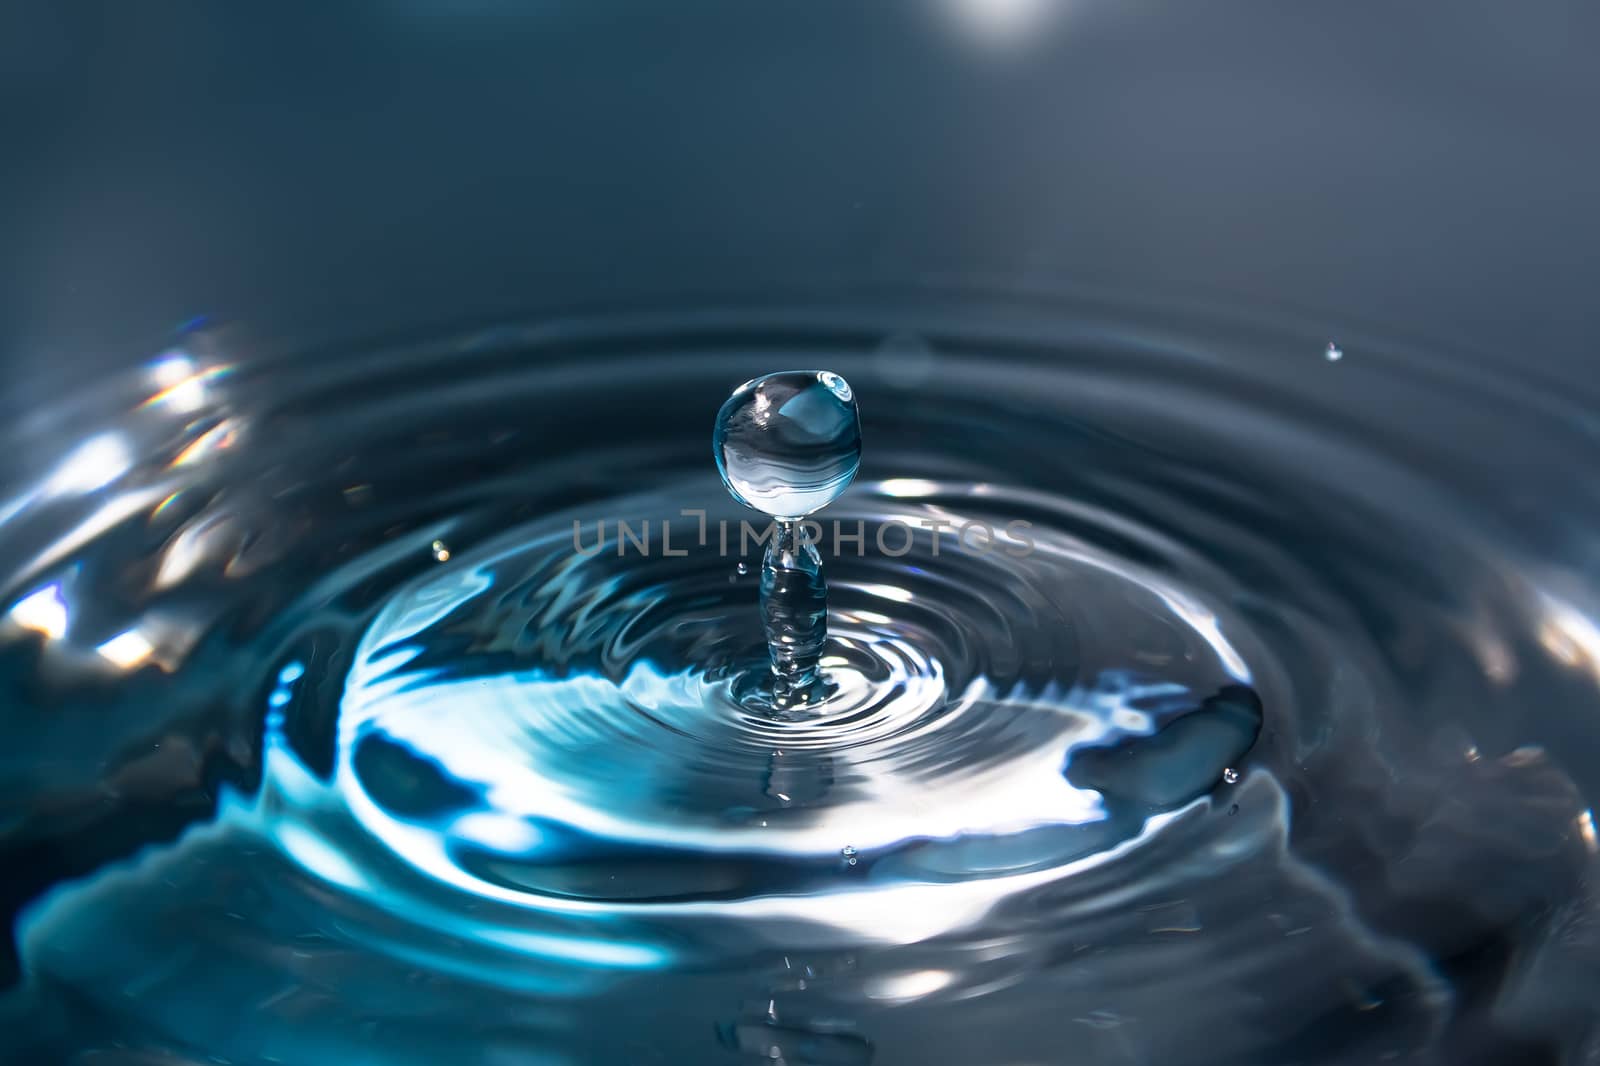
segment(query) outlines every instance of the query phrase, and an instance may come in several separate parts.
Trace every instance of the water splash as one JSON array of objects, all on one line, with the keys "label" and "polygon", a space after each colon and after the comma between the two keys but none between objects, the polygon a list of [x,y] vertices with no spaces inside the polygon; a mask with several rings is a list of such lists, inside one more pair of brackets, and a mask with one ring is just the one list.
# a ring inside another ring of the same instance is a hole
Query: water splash
[{"label": "water splash", "polygon": [[860,465],[861,434],[854,392],[842,377],[829,371],[785,371],[753,379],[738,387],[719,411],[713,437],[713,450],[723,481],[734,498],[777,519],[762,564],[760,594],[773,678],[772,705],[783,709],[812,700],[819,677],[819,663],[827,642],[827,589],[821,559],[800,521],[837,498],[853,479]]},{"label": "water splash", "polygon": [[819,663],[827,642],[827,589],[819,553],[796,522],[779,522],[762,562],[760,590],[761,608],[774,680],[774,701],[779,707],[806,700],[819,679]]},{"label": "water splash", "polygon": [[[1362,343],[1362,376],[1308,374],[1283,352],[1323,350],[1324,334],[1085,307],[1047,322],[932,301],[897,317],[647,321],[506,330],[455,343],[213,378],[117,420],[51,418],[63,438],[6,449],[40,487],[0,517],[9,572],[0,641],[13,700],[6,717],[7,885],[34,902],[18,924],[24,975],[0,1008],[16,1061],[436,1063],[472,1053],[493,1062],[976,1061],[1192,1062],[1451,1063],[1587,1055],[1596,949],[1593,598],[1580,579],[1597,517],[1583,477],[1595,459],[1581,404]],[[828,555],[827,691],[792,715],[775,715],[740,686],[771,671],[766,634],[716,526],[741,513],[705,476],[702,401],[761,361],[825,359],[858,382],[881,366],[877,336],[925,336],[939,371],[868,412],[895,480],[862,484],[831,506],[872,544],[888,522],[918,530],[906,554]],[[948,525],[1028,521],[1033,553],[973,552]],[[128,445],[122,462],[53,482],[62,457],[108,433]],[[703,507],[709,536],[673,534],[668,555],[661,520]],[[601,551],[575,554],[571,522],[605,517]],[[591,353],[625,351],[627,372],[595,377]],[[655,549],[616,554],[623,518]]]}]

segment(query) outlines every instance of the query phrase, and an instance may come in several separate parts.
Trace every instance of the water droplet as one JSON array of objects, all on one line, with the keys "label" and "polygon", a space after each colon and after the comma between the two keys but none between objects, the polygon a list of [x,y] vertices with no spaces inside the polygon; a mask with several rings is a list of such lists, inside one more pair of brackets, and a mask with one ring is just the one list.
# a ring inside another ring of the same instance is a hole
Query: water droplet
[{"label": "water droplet", "polygon": [[858,850],[852,845],[846,845],[840,851],[841,856],[849,866],[856,866],[858,862]]},{"label": "water droplet", "polygon": [[440,562],[445,562],[450,559],[451,553],[447,546],[441,540],[434,540],[431,546],[431,550],[434,558]]},{"label": "water droplet", "polygon": [[1229,767],[1224,770],[1222,776],[1224,782],[1231,785],[1237,783],[1240,778],[1240,774],[1235,768]]},{"label": "water droplet", "polygon": [[1325,351],[1325,357],[1328,362],[1336,362],[1342,359],[1344,353],[1341,347],[1334,342],[1330,341],[1327,345]]},{"label": "water droplet", "polygon": [[736,573],[741,576],[747,575],[749,572],[749,568],[747,564],[741,561],[736,566]]},{"label": "water droplet", "polygon": [[779,519],[798,519],[822,508],[844,491],[856,474],[860,462],[861,442],[858,411],[852,390],[842,377],[828,371],[785,371],[756,378],[738,387],[719,411],[712,445],[720,474],[731,493],[744,504]]}]

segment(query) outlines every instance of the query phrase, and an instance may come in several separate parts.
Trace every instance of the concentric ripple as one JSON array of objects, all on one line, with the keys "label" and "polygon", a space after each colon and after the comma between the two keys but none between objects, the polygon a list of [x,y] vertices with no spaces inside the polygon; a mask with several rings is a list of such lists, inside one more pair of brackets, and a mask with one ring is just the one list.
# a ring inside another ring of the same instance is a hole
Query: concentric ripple
[{"label": "concentric ripple", "polygon": [[[541,324],[442,342],[254,362],[234,334],[189,335],[152,365],[7,450],[39,458],[0,510],[0,550],[10,562],[0,654],[14,697],[0,787],[20,814],[0,828],[16,876],[23,980],[0,1004],[24,1061],[483,1063],[1039,1063],[1164,1063],[1579,1062],[1599,1052],[1591,993],[1600,962],[1595,792],[1600,789],[1600,605],[1594,592],[1600,444],[1582,382],[1550,388],[1341,330],[1336,362],[1320,330],[1190,308],[963,293],[781,314],[766,310]],[[709,419],[737,383],[784,366],[830,366],[853,385],[869,447],[855,486],[818,516],[830,588],[825,696],[787,709],[760,698],[766,652],[756,602],[760,554],[705,453]]]},{"label": "concentric ripple", "polygon": [[[1048,528],[1025,550],[964,552],[955,533],[931,527],[991,521],[1017,500],[929,484],[919,502],[878,491],[859,494],[830,519],[874,537],[887,519],[924,532],[922,546],[902,556],[835,559],[827,697],[797,712],[766,712],[738,695],[740,682],[766,673],[751,586],[720,551],[716,533],[675,559],[599,538],[576,554],[571,519],[514,531],[499,546],[465,557],[393,599],[365,636],[341,707],[339,781],[366,824],[403,854],[416,834],[442,834],[461,873],[506,889],[585,899],[690,899],[802,893],[880,885],[890,878],[972,879],[1027,872],[1078,859],[1135,835],[1151,813],[1184,804],[1218,786],[1254,742],[1262,719],[1239,653],[1182,592]],[[638,528],[677,503],[716,507],[684,493],[618,501],[615,520]],[[1095,787],[1078,787],[1074,751],[1119,747],[1115,768],[1095,771]],[[739,517],[710,511],[717,529]],[[1166,668],[1141,667],[1131,648]]]}]

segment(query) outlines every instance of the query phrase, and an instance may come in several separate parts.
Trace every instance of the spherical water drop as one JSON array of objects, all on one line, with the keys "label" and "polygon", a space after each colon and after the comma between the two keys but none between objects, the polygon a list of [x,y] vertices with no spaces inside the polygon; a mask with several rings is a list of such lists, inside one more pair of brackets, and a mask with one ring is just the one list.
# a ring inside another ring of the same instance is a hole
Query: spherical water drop
[{"label": "spherical water drop", "polygon": [[1240,773],[1235,769],[1231,767],[1224,769],[1223,776],[1224,782],[1231,785],[1237,783],[1240,778]]},{"label": "spherical water drop", "polygon": [[785,371],[754,379],[737,388],[719,412],[712,446],[719,471],[730,492],[742,503],[779,519],[797,519],[814,512],[838,497],[854,478],[860,464],[861,440],[858,412],[852,390],[842,377],[828,371]]},{"label": "spherical water drop", "polygon": [[447,545],[440,540],[433,540],[431,547],[431,552],[436,561],[441,562],[446,562],[451,558],[451,553]]},{"label": "spherical water drop", "polygon": [[849,866],[856,866],[858,862],[858,850],[852,845],[846,845],[840,851],[841,856]]},{"label": "spherical water drop", "polygon": [[1328,362],[1336,362],[1342,359],[1344,353],[1340,347],[1335,343],[1330,341],[1327,345],[1325,351],[1325,357]]},{"label": "spherical water drop", "polygon": [[741,561],[736,566],[736,571],[738,575],[743,576],[749,574],[749,567],[745,562]]}]

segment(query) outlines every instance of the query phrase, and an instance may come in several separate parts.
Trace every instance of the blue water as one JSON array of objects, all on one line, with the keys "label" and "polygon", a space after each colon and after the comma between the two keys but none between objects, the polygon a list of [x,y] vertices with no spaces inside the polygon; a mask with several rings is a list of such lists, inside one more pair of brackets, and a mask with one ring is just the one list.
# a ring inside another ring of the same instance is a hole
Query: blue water
[{"label": "blue water", "polygon": [[[257,366],[210,325],[58,420],[0,522],[9,575],[0,665],[12,701],[0,778],[18,965],[0,1008],[10,1060],[31,1063],[1158,1063],[1581,1062],[1591,1049],[1596,941],[1597,608],[1582,576],[1598,503],[1583,479],[1597,447],[1583,404],[1345,331],[1333,362],[1324,337],[1290,323],[1093,304],[991,311],[926,305],[556,323]],[[793,419],[816,437],[772,480],[747,435],[722,484],[703,447],[718,399],[772,365],[837,366]],[[827,584],[775,592],[749,501],[823,520],[809,550]],[[803,700],[771,699],[786,649],[817,673]],[[804,507],[771,500],[803,480]]]}]

